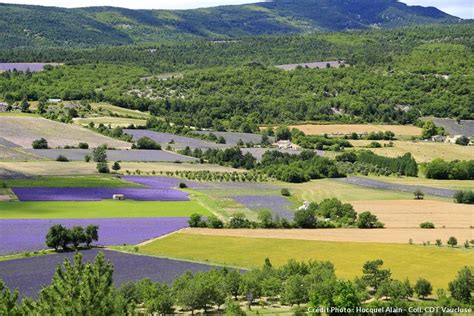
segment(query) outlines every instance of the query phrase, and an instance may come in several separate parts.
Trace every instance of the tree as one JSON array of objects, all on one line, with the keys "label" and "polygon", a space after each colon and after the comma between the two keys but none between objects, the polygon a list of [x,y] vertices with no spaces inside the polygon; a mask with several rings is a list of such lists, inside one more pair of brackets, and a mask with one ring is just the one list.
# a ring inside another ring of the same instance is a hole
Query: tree
[{"label": "tree", "polygon": [[238,271],[234,270],[231,270],[224,274],[224,279],[225,291],[228,295],[232,295],[236,300],[239,293],[241,281],[241,275]]},{"label": "tree", "polygon": [[157,313],[160,315],[169,315],[174,313],[174,298],[171,289],[165,284],[158,283],[154,283],[152,286],[153,290],[149,292],[148,297],[144,302],[148,312],[152,314]]},{"label": "tree", "polygon": [[279,126],[276,131],[275,134],[276,140],[291,140],[292,136],[292,134],[287,126]]},{"label": "tree", "polygon": [[90,224],[85,229],[84,235],[85,233],[85,242],[87,247],[91,247],[90,246],[93,241],[97,241],[99,240],[98,229],[99,231],[99,226]]},{"label": "tree", "polygon": [[308,289],[304,282],[303,276],[299,274],[290,275],[283,286],[282,295],[282,301],[288,304],[292,305],[296,304],[299,305],[308,302],[309,299],[308,294]]},{"label": "tree", "polygon": [[226,300],[226,307],[225,311],[224,316],[245,316],[246,314],[240,307],[240,305],[236,302],[230,298]]},{"label": "tree", "polygon": [[450,236],[447,242],[448,246],[449,245],[452,247],[456,246],[458,243],[457,239],[454,236]]},{"label": "tree", "polygon": [[59,247],[62,247],[63,249],[67,249],[67,243],[68,245],[70,239],[69,232],[67,228],[59,224],[57,224],[50,227],[46,236],[46,244],[47,246],[55,249],[55,251],[58,251]]},{"label": "tree", "polygon": [[121,170],[121,166],[119,162],[117,161],[112,165],[112,169],[116,172],[119,172],[117,171]]},{"label": "tree", "polygon": [[378,221],[377,217],[371,213],[367,211],[365,212],[358,214],[357,225],[360,228],[366,229],[377,228],[383,228],[384,224]]},{"label": "tree", "polygon": [[226,141],[224,137],[223,136],[219,136],[217,140],[217,143],[220,144],[226,144]]},{"label": "tree", "polygon": [[73,245],[76,250],[80,244],[86,241],[85,232],[84,233],[84,228],[80,226],[73,226],[69,233],[71,242]]},{"label": "tree", "polygon": [[96,168],[99,173],[110,173],[110,170],[107,163],[105,162],[97,162]]},{"label": "tree", "polygon": [[32,143],[32,148],[37,149],[48,149],[48,143],[46,139],[42,138],[35,140]]},{"label": "tree", "polygon": [[22,315],[22,314],[19,309],[17,303],[19,295],[18,289],[12,292],[7,288],[4,282],[0,279],[0,315]]},{"label": "tree", "polygon": [[309,209],[304,209],[298,210],[295,212],[294,219],[295,226],[301,228],[314,228],[316,227],[317,219],[316,221],[315,211],[311,208],[307,208]]},{"label": "tree", "polygon": [[20,111],[24,113],[28,113],[29,111],[30,105],[25,97],[21,102],[20,109]]},{"label": "tree", "polygon": [[423,299],[432,294],[432,287],[431,283],[428,280],[421,278],[419,279],[418,279],[415,285],[414,290],[418,297],[422,298]]},{"label": "tree", "polygon": [[449,283],[448,287],[452,297],[461,302],[468,304],[470,303],[472,298],[471,294],[474,289],[474,278],[472,268],[464,267],[458,273],[456,279]]},{"label": "tree", "polygon": [[250,311],[253,302],[262,295],[261,278],[261,274],[260,270],[252,270],[242,276],[241,280],[240,289],[240,293],[246,298],[247,302],[247,306]]},{"label": "tree", "polygon": [[207,226],[210,228],[218,229],[223,228],[224,224],[222,220],[220,220],[217,216],[213,215],[209,215],[207,219]]},{"label": "tree", "polygon": [[333,299],[333,306],[342,310],[344,309],[353,310],[360,306],[361,302],[360,296],[354,284],[350,281],[337,281],[334,288]]},{"label": "tree", "polygon": [[376,291],[381,284],[389,281],[391,274],[390,270],[386,269],[380,269],[383,264],[383,260],[378,259],[376,260],[366,262],[363,266],[363,274],[362,279],[366,284],[368,286],[372,287]]},{"label": "tree", "polygon": [[422,200],[424,198],[424,194],[420,189],[416,189],[414,192],[414,196],[416,200]]},{"label": "tree", "polygon": [[192,227],[205,227],[206,225],[202,218],[202,215],[194,213],[194,214],[191,215],[188,221],[189,226]]},{"label": "tree", "polygon": [[89,148],[89,144],[84,142],[81,142],[78,144],[78,148],[81,149],[87,149]]},{"label": "tree", "polygon": [[237,212],[230,218],[228,226],[230,228],[236,229],[241,228],[249,228],[251,225],[250,221],[247,219],[244,213]]},{"label": "tree", "polygon": [[465,146],[466,146],[470,143],[470,139],[469,138],[465,136],[462,136],[458,138],[455,143],[458,145]]},{"label": "tree", "polygon": [[145,136],[138,139],[136,146],[138,149],[151,150],[161,150],[161,145],[157,143],[157,142],[150,138]]},{"label": "tree", "polygon": [[437,134],[437,128],[433,121],[426,121],[423,126],[422,129],[422,137],[423,139],[427,139]]},{"label": "tree", "polygon": [[69,160],[66,156],[62,155],[59,155],[56,159],[56,161],[61,162],[68,162]]},{"label": "tree", "polygon": [[263,209],[259,211],[258,215],[258,219],[260,222],[260,226],[263,228],[271,228],[275,226],[272,215],[271,211],[267,209]]},{"label": "tree", "polygon": [[66,258],[62,266],[58,266],[52,280],[51,284],[43,288],[40,294],[39,300],[34,304],[32,314],[46,315],[108,315],[127,314],[128,307],[124,301],[118,299],[113,286],[113,266],[110,262],[106,261],[103,253],[100,252],[93,263],[82,263],[82,253],[76,253],[74,257],[73,264]]},{"label": "tree", "polygon": [[101,145],[92,150],[93,161],[96,162],[107,162],[107,145]]}]

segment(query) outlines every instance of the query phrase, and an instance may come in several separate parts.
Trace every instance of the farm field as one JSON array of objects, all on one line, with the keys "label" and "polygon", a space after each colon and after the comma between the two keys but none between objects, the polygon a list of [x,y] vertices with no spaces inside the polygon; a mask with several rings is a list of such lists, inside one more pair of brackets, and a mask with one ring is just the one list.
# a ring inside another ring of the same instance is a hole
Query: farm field
[{"label": "farm field", "polygon": [[[474,260],[474,252],[461,249],[439,248],[433,246],[369,243],[334,242],[240,237],[201,236],[183,233],[176,233],[138,248],[141,253],[229,265],[252,268],[261,266],[267,256],[273,264],[279,266],[291,259],[299,261],[306,260],[330,260],[335,266],[337,275],[342,278],[351,279],[362,274],[362,265],[367,261],[379,258],[384,260],[384,267],[391,269],[394,278],[399,279],[409,278],[412,282],[421,277],[428,279],[432,282],[434,288],[446,288],[448,284],[455,276],[457,271]],[[219,249],[219,251],[209,251],[209,249]]]},{"label": "farm field", "polygon": [[[241,140],[245,143],[252,143],[256,144],[261,143],[262,137],[262,135],[250,133],[234,132],[221,132],[211,131],[213,132],[205,131],[196,131],[197,134],[205,135],[209,135],[211,133],[218,137],[224,137],[225,140],[227,145],[234,146]],[[269,142],[274,142],[275,138],[273,137],[269,137]]]},{"label": "farm field", "polygon": [[[119,286],[127,282],[138,281],[144,278],[149,278],[154,281],[158,281],[171,284],[175,278],[188,271],[206,271],[217,268],[215,266],[169,259],[128,254],[107,250],[92,249],[94,250],[82,251],[84,262],[92,262],[100,251],[104,252],[106,259],[112,262],[114,266],[114,285]],[[42,256],[18,259],[4,261],[0,261],[0,278],[4,280],[6,284],[9,288],[18,288],[21,296],[36,297],[43,286],[51,283],[51,280],[58,264],[62,264],[67,257],[71,262],[74,253],[72,252]]]},{"label": "farm field", "polygon": [[[192,157],[181,155],[173,152],[162,150],[139,150],[135,149],[131,150],[127,149],[128,150],[107,150],[107,156],[110,161],[141,161],[145,162],[150,161],[161,161],[176,162],[174,161],[184,162],[197,161],[197,159]],[[91,155],[92,150],[82,149],[24,149],[28,152],[37,156],[48,158],[54,160],[60,155],[63,155],[71,161],[84,161],[86,155]]]},{"label": "farm field", "polygon": [[336,181],[357,186],[375,189],[394,191],[407,192],[413,194],[417,189],[421,190],[424,194],[433,196],[437,197],[452,198],[456,192],[456,190],[444,188],[440,188],[425,186],[412,185],[400,184],[388,182],[381,181],[374,178],[363,177],[355,176],[348,176],[350,177],[334,179]]},{"label": "farm field", "polygon": [[440,118],[428,117],[423,120],[430,120],[434,122],[438,126],[444,127],[447,132],[452,135],[463,135],[469,137],[474,136],[474,120],[461,120],[459,125],[456,120],[447,118]]},{"label": "farm field", "polygon": [[308,135],[317,135],[324,134],[341,135],[350,134],[354,132],[358,134],[364,134],[372,132],[387,131],[392,131],[395,135],[402,136],[419,136],[421,133],[421,129],[415,126],[409,125],[387,125],[365,124],[303,124],[301,125],[294,125],[289,128],[296,128]]},{"label": "farm field", "polygon": [[[78,161],[65,162],[47,161],[39,162],[38,160],[33,162],[0,162],[0,169],[10,170],[9,172],[30,176],[40,175],[41,176],[64,176],[87,175],[92,175],[97,174],[96,165],[93,163],[89,163]],[[121,162],[122,169],[119,171],[124,175],[127,171],[132,172],[139,170],[145,173],[159,172],[190,171],[198,171],[207,170],[213,172],[245,172],[245,170],[216,165],[209,165],[189,163],[155,162]]]},{"label": "farm field", "polygon": [[[440,158],[451,161],[454,160],[468,160],[474,157],[474,146],[462,146],[453,144],[419,141],[393,141],[394,147],[370,148],[370,150],[379,155],[393,157],[400,156],[408,152],[412,154],[412,155],[418,163],[428,162],[436,158]],[[365,140],[351,140],[351,142],[356,149],[364,148],[373,141]],[[377,141],[381,144],[388,144],[388,141]]]},{"label": "farm field", "polygon": [[205,216],[210,215],[209,211],[195,201],[150,201],[131,201],[127,200],[123,201],[103,200],[105,201],[87,201],[83,202],[69,201],[51,201],[29,202],[0,202],[0,219],[45,219],[68,218],[127,218],[150,217],[188,217],[194,213],[199,213]]},{"label": "farm field", "polygon": [[407,245],[410,237],[415,245],[420,245],[424,242],[430,242],[433,246],[437,239],[441,239],[445,245],[450,236],[455,236],[460,240],[469,240],[472,235],[472,230],[468,228],[424,229],[416,228],[404,228],[368,229],[346,228],[324,229],[220,229],[194,228],[190,228],[181,231],[180,234],[184,234],[204,236],[219,236],[238,237],[261,238],[277,239],[300,240],[341,242],[362,243],[393,244],[400,244]]},{"label": "farm field", "polygon": [[48,140],[48,144],[51,148],[68,145],[73,146],[77,146],[79,142],[86,142],[92,147],[96,147],[102,144],[106,144],[115,148],[130,148],[131,144],[104,136],[76,125],[60,123],[42,118],[32,117],[0,116],[0,135],[7,140],[20,146],[26,148],[31,148],[33,141],[40,138],[44,138]]},{"label": "farm field", "polygon": [[[300,201],[313,201],[317,202],[327,198],[337,198],[343,201],[374,200],[406,200],[413,199],[413,194],[409,193],[363,187],[345,183],[330,179],[321,179],[299,184],[286,183],[281,185],[288,188],[293,192],[296,199]],[[438,197],[426,196],[425,199],[444,199]]]},{"label": "farm field", "polygon": [[127,127],[131,125],[142,126],[146,124],[146,120],[144,119],[127,118],[119,117],[113,117],[106,116],[102,117],[95,117],[81,118],[77,118],[73,119],[73,123],[80,125],[88,125],[93,122],[96,125],[103,124],[107,126],[109,125],[112,127]]},{"label": "farm field", "polygon": [[4,146],[0,144],[0,161],[34,161],[43,160],[46,158],[39,156],[35,155],[26,151],[25,149],[19,148],[13,147],[15,148]]},{"label": "farm field", "polygon": [[0,229],[2,232],[2,237],[0,240],[0,255],[10,254],[14,253],[36,251],[46,248],[45,243],[45,237],[50,227],[54,225],[59,224],[69,228],[76,225],[84,227],[88,225],[99,225],[99,240],[96,244],[105,246],[110,245],[137,244],[147,240],[165,235],[188,226],[187,217],[176,217],[168,218],[164,217],[158,218],[114,218],[106,219],[102,218],[86,219],[31,219],[9,220],[0,220]]},{"label": "farm field", "polygon": [[[443,180],[429,179],[421,177],[404,177],[382,176],[368,176],[367,178],[375,180],[397,184],[407,185],[428,186],[426,187],[443,188],[457,190],[463,190],[474,189],[474,180]],[[366,178],[361,176],[360,176],[360,178]]]},{"label": "farm field", "polygon": [[[471,205],[440,201],[416,200],[366,201],[349,201],[358,213],[365,211],[369,211],[374,214],[384,223],[386,228],[419,228],[419,225],[424,222],[432,222],[438,228],[464,228],[468,229],[474,225],[474,207]],[[474,231],[470,230],[471,237],[466,238],[469,240],[474,236]]]},{"label": "farm field", "polygon": [[112,176],[93,176],[57,177],[50,176],[48,177],[40,177],[23,179],[9,179],[2,181],[10,187],[95,187],[93,188],[108,187],[116,188],[123,187],[142,187],[142,185],[124,180],[120,178]]},{"label": "farm field", "polygon": [[150,113],[148,112],[143,112],[136,110],[129,109],[116,106],[113,105],[109,103],[102,102],[100,103],[91,103],[91,105],[92,109],[100,112],[104,112],[112,115],[124,118],[131,118],[136,119],[145,120],[150,117]]}]

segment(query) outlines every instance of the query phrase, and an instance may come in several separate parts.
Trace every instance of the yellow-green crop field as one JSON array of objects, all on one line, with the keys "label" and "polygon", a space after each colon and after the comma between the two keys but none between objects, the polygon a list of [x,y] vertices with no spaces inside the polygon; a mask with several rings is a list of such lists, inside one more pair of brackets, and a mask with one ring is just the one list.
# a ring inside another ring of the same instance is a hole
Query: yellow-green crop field
[{"label": "yellow-green crop field", "polygon": [[181,233],[176,233],[140,247],[139,252],[146,254],[200,261],[249,268],[260,267],[267,256],[275,266],[282,266],[291,258],[299,261],[316,260],[331,261],[335,266],[337,275],[342,278],[351,279],[362,274],[362,266],[367,260],[382,259],[386,268],[390,268],[393,278],[402,280],[408,277],[411,282],[415,282],[419,278],[425,278],[431,281],[434,288],[447,288],[449,282],[454,279],[457,273],[463,266],[472,265],[474,261],[474,251],[456,248],[429,246],[392,244],[333,242],[259,238],[205,236]]}]

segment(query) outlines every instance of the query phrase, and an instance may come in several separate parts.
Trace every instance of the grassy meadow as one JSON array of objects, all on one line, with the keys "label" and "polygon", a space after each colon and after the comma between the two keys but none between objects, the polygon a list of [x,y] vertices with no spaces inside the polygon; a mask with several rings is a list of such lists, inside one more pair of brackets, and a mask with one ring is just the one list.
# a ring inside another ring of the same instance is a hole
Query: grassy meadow
[{"label": "grassy meadow", "polygon": [[188,217],[194,213],[199,213],[205,216],[210,215],[208,210],[196,202],[192,201],[180,201],[176,202],[160,201],[131,201],[127,200],[123,201],[103,200],[105,201],[89,201],[85,202],[69,201],[57,201],[23,202],[0,202],[0,219],[44,219],[67,218],[128,218],[151,217]]},{"label": "grassy meadow", "polygon": [[474,261],[474,252],[470,250],[443,247],[394,244],[334,242],[236,237],[201,236],[182,233],[176,233],[161,239],[156,240],[140,247],[138,251],[145,254],[215,263],[248,268],[261,267],[264,261],[268,257],[274,265],[279,266],[291,259],[300,260],[329,260],[335,265],[337,275],[342,278],[351,279],[362,274],[362,265],[369,260],[380,259],[384,260],[384,267],[390,268],[395,279],[409,278],[411,282],[415,282],[418,278],[425,278],[431,281],[434,288],[447,288],[448,283],[454,278],[458,270]]}]

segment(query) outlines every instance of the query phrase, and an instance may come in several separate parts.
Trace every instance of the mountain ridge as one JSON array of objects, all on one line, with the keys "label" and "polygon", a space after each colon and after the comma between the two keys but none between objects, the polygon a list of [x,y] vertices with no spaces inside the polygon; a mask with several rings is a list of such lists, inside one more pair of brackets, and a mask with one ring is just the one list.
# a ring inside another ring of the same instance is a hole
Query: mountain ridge
[{"label": "mountain ridge", "polygon": [[117,7],[103,6],[66,9],[68,8],[8,4],[0,3],[0,48],[47,46],[75,46],[120,45],[136,43],[184,40],[193,38],[226,39],[253,35],[297,33],[321,31],[339,31],[375,28],[390,28],[421,24],[454,23],[461,20],[433,7],[410,6],[395,0],[277,0],[269,2],[259,2],[241,5],[230,5],[196,9],[180,10],[153,10],[141,9],[137,10]]}]

